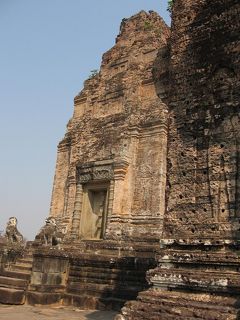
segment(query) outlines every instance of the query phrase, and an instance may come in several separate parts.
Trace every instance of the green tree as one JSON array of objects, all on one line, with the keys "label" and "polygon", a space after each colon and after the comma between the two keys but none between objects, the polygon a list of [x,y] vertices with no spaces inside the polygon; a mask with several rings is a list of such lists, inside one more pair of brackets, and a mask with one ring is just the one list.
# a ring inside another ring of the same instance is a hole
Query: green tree
[{"label": "green tree", "polygon": [[172,13],[173,3],[174,5],[174,0],[169,0],[168,3],[167,11],[171,12],[169,13],[171,14]]},{"label": "green tree", "polygon": [[98,74],[98,70],[96,69],[93,70],[92,71],[91,69],[90,74],[88,79],[92,79],[94,77]]}]

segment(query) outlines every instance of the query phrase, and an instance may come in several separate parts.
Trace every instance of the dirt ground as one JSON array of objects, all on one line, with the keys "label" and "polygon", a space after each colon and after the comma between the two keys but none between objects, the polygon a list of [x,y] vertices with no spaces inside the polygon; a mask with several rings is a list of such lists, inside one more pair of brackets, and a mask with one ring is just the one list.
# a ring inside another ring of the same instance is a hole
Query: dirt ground
[{"label": "dirt ground", "polygon": [[88,311],[73,307],[69,308],[65,307],[36,307],[25,305],[21,306],[5,305],[0,304],[0,319],[3,320],[52,320],[50,319],[57,320],[113,320],[117,312],[109,311],[100,311],[94,310]]}]

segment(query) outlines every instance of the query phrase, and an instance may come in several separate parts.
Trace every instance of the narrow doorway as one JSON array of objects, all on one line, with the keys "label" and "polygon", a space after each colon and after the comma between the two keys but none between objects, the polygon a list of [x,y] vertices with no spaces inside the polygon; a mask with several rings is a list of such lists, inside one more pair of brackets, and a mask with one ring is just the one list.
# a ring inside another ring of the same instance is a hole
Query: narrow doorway
[{"label": "narrow doorway", "polygon": [[104,236],[106,228],[107,215],[108,203],[108,185],[96,185],[87,185],[84,187],[83,202],[82,212],[80,226],[80,238],[85,239],[102,239]]}]

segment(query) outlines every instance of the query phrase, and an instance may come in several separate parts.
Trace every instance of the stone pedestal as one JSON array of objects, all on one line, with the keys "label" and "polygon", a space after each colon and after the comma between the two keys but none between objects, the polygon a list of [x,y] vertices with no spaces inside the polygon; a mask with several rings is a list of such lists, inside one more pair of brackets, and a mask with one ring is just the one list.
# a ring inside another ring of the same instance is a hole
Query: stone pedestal
[{"label": "stone pedestal", "polygon": [[139,294],[136,301],[128,302],[122,310],[122,314],[126,320],[139,320],[144,319],[169,320],[173,319],[184,320],[188,319],[221,320],[239,319],[240,313],[240,280],[239,276],[240,264],[240,247],[238,243],[222,240],[217,242],[215,241],[206,240],[201,242],[194,242],[182,243],[172,241],[172,243],[164,244],[158,255],[159,264],[157,268],[149,271],[147,277],[148,281],[152,284],[152,288]]},{"label": "stone pedestal", "polygon": [[31,278],[29,289],[27,293],[27,302],[32,305],[39,304],[57,304],[61,303],[64,291],[66,287],[66,283],[68,276],[68,269],[69,263],[68,258],[65,258],[62,254],[58,255],[56,250],[54,254],[49,254],[46,252],[38,253],[34,254]]}]

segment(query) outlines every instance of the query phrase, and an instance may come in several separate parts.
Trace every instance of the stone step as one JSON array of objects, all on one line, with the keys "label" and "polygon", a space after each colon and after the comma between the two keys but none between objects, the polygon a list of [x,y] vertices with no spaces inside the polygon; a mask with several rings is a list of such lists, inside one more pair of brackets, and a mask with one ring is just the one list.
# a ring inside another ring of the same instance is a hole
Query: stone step
[{"label": "stone step", "polygon": [[97,284],[110,285],[114,283],[121,283],[122,285],[126,284],[129,286],[140,286],[142,287],[143,285],[147,286],[147,282],[144,279],[140,278],[132,278],[134,279],[129,278],[123,279],[124,278],[112,277],[102,277],[99,275],[95,275],[95,277],[88,276],[86,277],[69,277],[68,281],[69,285],[73,285],[76,283],[93,283]]},{"label": "stone step", "polygon": [[126,301],[125,299],[114,298],[112,297],[108,298],[102,297],[100,299],[91,295],[83,294],[79,295],[70,293],[65,293],[63,296],[63,304],[67,306],[71,305],[78,306],[84,309],[94,310],[120,310]]},{"label": "stone step", "polygon": [[22,261],[18,261],[14,264],[11,265],[13,266],[17,266],[28,267],[32,267],[32,263]]},{"label": "stone step", "polygon": [[139,281],[139,279],[144,279],[146,275],[146,272],[130,272],[119,270],[108,272],[110,271],[105,269],[104,271],[100,271],[98,270],[94,271],[90,270],[74,271],[70,271],[69,276],[69,278],[74,280],[74,278],[79,279],[79,278],[98,279],[112,280],[131,281]]},{"label": "stone step", "polygon": [[11,266],[10,269],[12,271],[28,272],[31,273],[32,267],[32,266],[33,265],[15,264]]},{"label": "stone step", "polygon": [[[239,276],[239,271],[237,270],[232,270],[216,269],[212,269],[216,266],[212,266],[212,268],[210,268],[210,267],[206,269],[207,268],[197,269],[201,272],[205,275],[207,275],[205,274],[211,275],[214,277],[215,275],[219,275],[221,276],[226,275],[235,276]],[[174,273],[177,274],[182,274],[187,273],[192,275],[196,275],[199,273],[197,273],[191,268],[186,268],[180,267],[178,268],[172,268],[167,270],[165,269],[161,269],[166,273],[172,273],[172,270],[174,270]]]},{"label": "stone step", "polygon": [[19,272],[11,270],[4,270],[0,275],[6,277],[10,277],[19,279],[30,280],[31,273],[29,272]]},{"label": "stone step", "polygon": [[239,310],[238,308],[239,304],[236,297],[224,296],[216,296],[204,294],[195,294],[187,292],[166,291],[153,289],[139,293],[137,300],[127,302],[124,307],[123,311],[127,319],[140,320],[148,318],[150,319],[173,320],[177,319],[180,320],[191,320],[195,319],[208,320],[238,319],[236,316]]},{"label": "stone step", "polygon": [[143,270],[141,271],[147,270],[155,264],[151,259],[151,263],[145,259],[133,259],[132,257],[124,259],[118,259],[117,257],[97,254],[98,255],[88,254],[83,253],[82,256],[82,260],[80,261],[79,262],[77,266],[72,266],[73,271],[74,270],[81,270],[82,268],[86,268],[94,270],[103,269],[107,269],[111,268],[111,270],[118,269],[122,270],[122,269],[130,271]]},{"label": "stone step", "polygon": [[206,308],[200,305],[191,306],[190,304],[186,306],[180,306],[177,302],[173,305],[166,302],[162,303],[157,303],[156,305],[147,303],[141,303],[137,302],[131,304],[131,305],[127,303],[124,310],[130,305],[130,312],[125,313],[130,318],[128,319],[139,320],[145,319],[149,316],[150,319],[173,320],[194,320],[198,319],[205,320],[217,320],[238,319],[237,317],[238,311],[234,308],[229,308],[226,310],[223,309],[221,310],[216,309],[212,304]]},{"label": "stone step", "polygon": [[46,305],[61,304],[62,298],[62,293],[52,292],[42,292],[32,291],[28,291],[26,295],[26,298],[27,304],[32,305]]},{"label": "stone step", "polygon": [[[71,267],[69,274],[74,276],[74,275],[78,276],[82,274],[104,274],[107,276],[109,276],[109,268],[96,268],[89,266],[84,266],[82,267]],[[145,276],[146,272],[145,270],[141,271],[140,270],[124,269],[125,270],[119,269],[111,269],[111,274],[115,274],[121,276],[134,276],[138,277]]]},{"label": "stone step", "polygon": [[0,287],[3,287],[19,289],[25,289],[27,287],[28,283],[28,281],[24,279],[21,279],[9,277],[0,276]]},{"label": "stone step", "polygon": [[147,288],[143,286],[133,286],[125,285],[127,286],[120,285],[116,287],[116,282],[111,285],[107,284],[85,283],[73,283],[75,284],[71,284],[67,285],[66,292],[69,293],[78,295],[84,292],[84,294],[94,297],[102,298],[103,297],[111,297],[128,300],[135,299],[137,295],[137,293]]},{"label": "stone step", "polygon": [[22,257],[24,258],[19,258],[17,261],[17,263],[25,263],[32,264],[33,262],[33,257]]},{"label": "stone step", "polygon": [[10,288],[0,287],[0,303],[5,304],[10,304],[17,305],[24,304],[25,300],[25,290],[17,289]]}]

